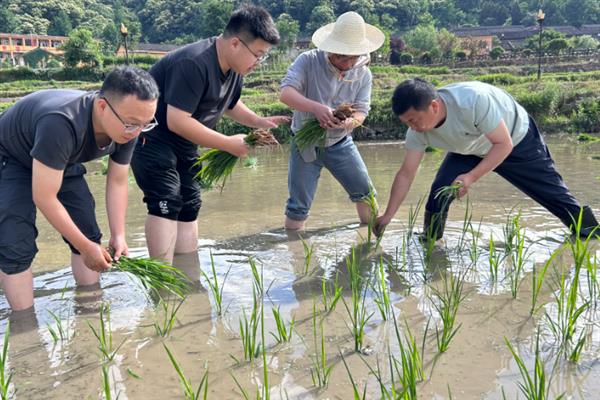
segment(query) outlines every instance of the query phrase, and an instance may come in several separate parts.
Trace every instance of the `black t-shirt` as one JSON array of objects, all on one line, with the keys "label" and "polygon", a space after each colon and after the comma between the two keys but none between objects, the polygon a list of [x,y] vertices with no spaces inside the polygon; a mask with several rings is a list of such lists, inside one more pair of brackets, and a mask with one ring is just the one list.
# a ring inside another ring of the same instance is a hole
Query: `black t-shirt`
[{"label": "black t-shirt", "polygon": [[190,44],[174,51],[162,58],[151,68],[150,73],[155,79],[160,90],[160,95],[157,107],[156,118],[159,124],[154,130],[145,134],[153,136],[166,143],[173,144],[184,149],[196,148],[196,145],[173,132],[167,128],[166,117],[167,104],[192,114],[194,118],[209,128],[214,129],[218,121],[226,110],[234,108],[241,95],[242,77],[230,69],[227,74],[223,74],[218,61],[216,46],[216,36]]},{"label": "black t-shirt", "polygon": [[64,170],[70,164],[85,162],[110,154],[112,160],[120,164],[126,164],[130,162],[135,143],[134,139],[123,145],[112,142],[103,148],[97,147],[92,124],[92,106],[97,93],[74,90],[50,89],[36,92],[24,97],[0,115],[0,154],[11,157],[27,168],[31,168],[33,158],[54,169]]}]

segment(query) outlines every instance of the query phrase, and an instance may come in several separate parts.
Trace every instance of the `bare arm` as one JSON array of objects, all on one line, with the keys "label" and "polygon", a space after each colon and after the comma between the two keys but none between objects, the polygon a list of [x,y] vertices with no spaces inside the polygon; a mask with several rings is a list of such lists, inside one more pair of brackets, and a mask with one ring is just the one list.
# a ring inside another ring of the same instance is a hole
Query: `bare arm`
[{"label": "bare arm", "polygon": [[128,248],[125,238],[125,220],[128,198],[129,165],[123,165],[109,159],[109,162],[106,185],[106,206],[111,236],[109,244],[115,251],[114,256],[117,260],[122,255],[128,255]]},{"label": "bare arm", "polygon": [[34,159],[32,167],[32,189],[33,201],[54,228],[63,236],[80,252],[83,257],[85,265],[89,268],[96,271],[102,271],[109,268],[111,259],[107,251],[97,244],[89,240],[77,227],[64,207],[57,198],[62,183],[63,175],[63,171],[51,168]]},{"label": "bare arm", "polygon": [[492,143],[491,149],[477,165],[477,166],[467,173],[457,176],[455,181],[463,183],[459,192],[459,196],[464,196],[468,191],[471,185],[502,163],[511,152],[513,148],[512,140],[505,124],[502,119],[498,126],[493,130],[485,135],[488,140]]},{"label": "bare arm", "polygon": [[424,153],[414,150],[407,150],[404,160],[394,179],[385,213],[377,219],[375,230],[376,234],[382,232],[384,227],[389,223],[406,197],[411,185],[414,180]]},{"label": "bare arm", "polygon": [[225,112],[226,115],[242,125],[254,128],[262,128],[267,129],[274,128],[281,124],[289,122],[290,118],[286,116],[279,116],[261,117],[257,115],[251,110],[239,99],[234,108]]},{"label": "bare arm", "polygon": [[238,157],[242,157],[248,154],[248,148],[244,140],[245,135],[237,135],[227,136],[220,133],[207,127],[193,118],[191,114],[168,104],[167,109],[167,123],[169,130],[196,144],[206,147],[220,149],[228,152]]},{"label": "bare arm", "polygon": [[329,107],[320,103],[307,98],[291,86],[285,86],[280,93],[280,100],[291,108],[300,111],[314,114],[316,119],[318,120],[323,128],[332,128],[339,124],[339,120],[333,116],[333,110]]}]

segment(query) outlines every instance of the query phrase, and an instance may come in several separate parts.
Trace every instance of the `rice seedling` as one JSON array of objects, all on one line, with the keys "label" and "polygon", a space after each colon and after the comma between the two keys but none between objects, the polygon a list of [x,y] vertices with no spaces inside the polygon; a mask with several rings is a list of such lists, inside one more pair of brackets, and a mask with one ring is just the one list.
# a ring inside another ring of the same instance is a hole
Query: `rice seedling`
[{"label": "rice seedling", "polygon": [[[326,129],[322,128],[317,120],[312,118],[307,120],[301,128],[294,134],[293,140],[300,153],[312,146],[317,147],[324,147],[326,136]],[[351,104],[343,103],[336,108],[333,112],[334,116],[341,121],[351,117],[356,110],[353,108]]]},{"label": "rice seedling", "polygon": [[206,400],[208,397],[208,368],[202,378],[195,391],[190,379],[186,377],[181,367],[172,353],[167,346],[163,342],[163,347],[164,347],[173,366],[177,373],[184,392],[185,398],[187,400],[196,400],[201,399]]},{"label": "rice seedling", "polygon": [[441,333],[436,325],[436,341],[439,353],[443,353],[448,349],[450,342],[460,328],[462,324],[455,328],[456,317],[460,304],[466,297],[464,290],[464,283],[466,272],[460,273],[456,276],[451,273],[447,276],[442,276],[442,289],[431,287],[434,298],[432,302],[439,315],[442,322]]},{"label": "rice seedling", "polygon": [[388,359],[391,385],[388,390],[383,380],[378,361],[377,370],[376,372],[367,364],[371,372],[376,378],[380,384],[381,398],[385,400],[417,400],[417,384],[425,378],[422,361],[422,355],[424,350],[425,338],[427,334],[427,326],[420,353],[417,347],[416,341],[406,323],[406,333],[401,337],[400,332],[398,328],[395,314],[392,309],[392,315],[396,337],[400,351],[400,361],[393,355],[388,343]]},{"label": "rice seedling", "polygon": [[301,237],[300,238],[304,252],[304,274],[307,275],[311,264],[312,258],[314,253],[315,245],[314,243],[310,243],[310,246],[307,241]]},{"label": "rice seedling", "polygon": [[[368,196],[361,201],[368,206],[370,211],[368,224],[367,225],[367,243],[371,244],[372,237],[374,233],[375,224],[377,219],[379,210],[379,206],[375,194],[375,189],[371,186]],[[376,245],[375,248],[377,248],[383,236],[383,232],[378,232]]]},{"label": "rice seedling", "polygon": [[354,379],[348,366],[342,353],[340,351],[340,354],[341,358],[346,370],[353,388],[353,396],[354,400],[363,400],[367,399],[367,393],[366,395],[367,388],[367,384],[365,381],[365,385],[362,393],[359,391],[358,386]]},{"label": "rice seedling", "polygon": [[208,283],[210,292],[212,293],[216,311],[217,316],[221,316],[223,312],[222,299],[223,301],[223,290],[228,276],[231,268],[229,268],[225,275],[220,285],[219,283],[215,266],[214,258],[212,252],[210,252],[211,268],[212,273],[212,277],[209,277],[202,269],[201,272],[203,276]]},{"label": "rice seedling", "polygon": [[416,204],[414,208],[410,204],[407,223],[406,246],[410,243],[416,222],[421,208],[424,202],[424,198],[420,197]]},{"label": "rice seedling", "polygon": [[466,236],[467,232],[471,231],[473,226],[472,221],[472,214],[471,203],[467,197],[463,219],[463,223],[460,236],[457,245],[457,251],[460,255],[463,251],[466,243]]},{"label": "rice seedling", "polygon": [[[194,176],[204,188],[211,188],[218,185],[223,189],[227,180],[229,179],[239,158],[234,155],[222,150],[216,149],[210,149],[199,156],[193,167],[200,167],[199,172]],[[270,146],[280,145],[271,132],[264,129],[256,129],[248,134],[244,140],[249,147]]]},{"label": "rice seedling", "polygon": [[510,261],[507,265],[507,271],[506,276],[508,276],[511,293],[513,299],[517,298],[518,290],[522,282],[521,277],[523,273],[525,264],[528,260],[528,249],[525,248],[526,233],[525,228],[520,227],[518,218],[517,220],[513,220],[515,224],[511,234],[511,243],[507,242],[506,246],[511,248],[508,253]]},{"label": "rice seedling", "polygon": [[469,254],[471,261],[471,265],[476,266],[479,258],[480,251],[479,249],[478,242],[481,232],[481,226],[482,220],[480,220],[476,231],[473,227],[472,223],[469,223],[469,231],[471,234],[469,243],[470,245],[469,250]]},{"label": "rice seedling", "polygon": [[560,351],[564,352],[567,357],[573,361],[577,361],[585,343],[586,339],[586,329],[582,328],[577,338],[575,338],[579,328],[579,318],[589,309],[591,302],[583,298],[580,305],[579,282],[581,267],[576,265],[569,285],[567,277],[568,271],[561,271],[558,280],[558,286],[557,291],[554,296],[556,303],[556,320],[547,311],[545,315],[550,329],[558,343]]},{"label": "rice seedling", "polygon": [[258,308],[259,306],[256,297],[253,301],[253,307],[249,318],[246,314],[245,310],[242,308],[243,319],[240,318],[239,323],[239,328],[244,354],[244,358],[246,361],[250,361],[260,356],[261,344],[258,340],[259,312]]},{"label": "rice seedling", "polygon": [[536,307],[538,298],[542,288],[548,268],[553,262],[557,255],[561,253],[561,248],[552,253],[548,260],[547,260],[539,271],[538,271],[534,262],[532,273],[532,297],[531,302],[530,315],[532,315],[536,312],[538,308]]},{"label": "rice seedling", "polygon": [[322,277],[321,288],[321,298],[325,313],[329,313],[334,310],[342,294],[342,289],[339,285],[337,273],[332,285],[328,285],[328,280]]},{"label": "rice seedling", "polygon": [[8,372],[8,354],[10,331],[10,322],[8,322],[6,326],[6,330],[4,335],[2,351],[0,355],[0,397],[2,400],[9,399],[9,389],[13,374],[12,372]]},{"label": "rice seedling", "polygon": [[65,327],[63,323],[62,319],[53,312],[51,310],[47,310],[56,324],[56,329],[49,324],[47,326],[48,331],[53,339],[54,345],[60,340],[61,342],[69,339],[68,331]]},{"label": "rice seedling", "polygon": [[181,299],[177,304],[173,302],[169,303],[161,298],[159,301],[159,305],[162,311],[162,318],[160,323],[156,322],[153,325],[155,329],[157,335],[163,337],[167,337],[172,330],[176,321],[176,316],[179,309],[183,303],[185,299]]},{"label": "rice seedling", "polygon": [[[552,377],[547,375],[540,351],[539,346],[539,331],[536,338],[534,369],[533,374],[530,374],[523,360],[518,354],[508,339],[505,337],[505,342],[515,361],[519,369],[523,382],[518,382],[519,388],[527,400],[543,400],[550,399],[550,385]],[[564,398],[565,394],[561,394],[553,398],[559,400]]]},{"label": "rice seedling", "polygon": [[[323,322],[321,321],[317,324],[317,317],[316,306],[313,302],[313,313],[312,317],[313,323],[313,335],[315,350],[314,357],[311,357],[312,361],[312,366],[310,370],[312,382],[316,387],[321,388],[327,387],[333,369],[333,365],[328,365],[325,344],[325,340],[323,326]],[[317,332],[317,325],[319,325],[320,333],[320,338]]]},{"label": "rice seedling", "polygon": [[376,273],[377,274],[376,281],[377,285],[373,285],[374,290],[376,294],[374,301],[378,308],[380,312],[381,316],[384,321],[387,321],[392,307],[391,305],[389,289],[387,285],[386,275],[384,265],[383,257],[380,257]]},{"label": "rice seedling", "polygon": [[356,352],[360,352],[363,347],[365,328],[367,323],[374,313],[367,314],[366,305],[366,293],[368,286],[368,281],[363,285],[363,280],[360,275],[360,268],[355,248],[353,247],[350,255],[346,259],[346,266],[350,282],[351,296],[351,304],[349,306],[344,298],[342,298],[344,304],[350,318],[350,329],[354,339],[354,347]]},{"label": "rice seedling", "polygon": [[287,342],[291,341],[293,333],[295,322],[295,317],[286,325],[281,315],[279,306],[276,308],[272,308],[272,311],[276,325],[277,330],[276,334],[271,332],[271,334],[275,339],[279,343]]},{"label": "rice seedling", "polygon": [[450,185],[440,187],[436,192],[434,196],[435,200],[436,199],[440,198],[442,202],[442,206],[441,206],[440,210],[444,211],[448,210],[450,203],[455,199],[459,199],[459,192],[462,187],[462,182],[455,182]]},{"label": "rice seedling", "polygon": [[105,361],[112,361],[120,347],[125,343],[125,339],[116,347],[114,347],[111,327],[110,312],[110,306],[107,304],[102,304],[99,313],[99,319],[100,325],[97,331],[88,320],[87,323],[93,334],[96,338],[98,343],[98,347]]},{"label": "rice seedling", "polygon": [[499,265],[500,265],[502,258],[502,254],[496,247],[492,234],[490,232],[489,246],[488,259],[489,263],[490,281],[495,284],[498,280]]},{"label": "rice seedling", "polygon": [[122,272],[127,272],[138,278],[141,284],[145,289],[158,294],[160,290],[164,290],[177,296],[183,298],[185,294],[189,289],[189,280],[183,272],[176,268],[161,261],[149,258],[133,258],[122,256],[117,261],[113,261],[113,267]]},{"label": "rice seedling", "polygon": [[105,400],[111,400],[112,398],[112,394],[111,389],[110,380],[108,372],[108,367],[106,364],[102,364],[101,368],[102,372],[102,386]]}]

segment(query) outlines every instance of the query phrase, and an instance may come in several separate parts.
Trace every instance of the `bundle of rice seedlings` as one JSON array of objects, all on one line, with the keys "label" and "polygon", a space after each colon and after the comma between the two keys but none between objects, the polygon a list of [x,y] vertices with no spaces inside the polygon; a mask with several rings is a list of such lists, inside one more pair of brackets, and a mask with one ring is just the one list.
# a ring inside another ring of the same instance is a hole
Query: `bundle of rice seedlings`
[{"label": "bundle of rice seedlings", "polygon": [[[299,151],[303,151],[312,146],[323,147],[325,143],[326,133],[326,129],[322,128],[316,119],[308,119],[305,123],[295,134],[293,139]],[[341,103],[333,112],[333,114],[338,120],[343,121],[351,117],[356,110],[355,110],[351,104],[347,103]]]},{"label": "bundle of rice seedlings", "polygon": [[[238,160],[237,157],[225,151],[217,149],[211,149],[199,156],[194,166],[201,165],[201,169],[195,176],[203,188],[211,188],[220,182],[221,191],[223,189],[227,180],[230,176]],[[271,132],[265,129],[256,129],[250,133],[245,137],[245,141],[250,147],[267,146],[273,146],[279,144]]]},{"label": "bundle of rice seedlings", "polygon": [[146,258],[131,258],[126,256],[122,256],[117,260],[112,263],[113,267],[120,271],[129,273],[137,277],[144,288],[158,293],[161,290],[165,290],[183,299],[185,293],[189,288],[190,281],[185,274],[176,268],[163,262],[154,259]]}]

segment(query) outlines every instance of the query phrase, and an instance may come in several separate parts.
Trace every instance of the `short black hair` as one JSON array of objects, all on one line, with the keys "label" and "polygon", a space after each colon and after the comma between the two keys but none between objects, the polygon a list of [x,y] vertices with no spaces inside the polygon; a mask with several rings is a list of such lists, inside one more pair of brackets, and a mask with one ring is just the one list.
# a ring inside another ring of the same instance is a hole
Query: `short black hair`
[{"label": "short black hair", "polygon": [[242,39],[252,42],[257,39],[261,39],[272,45],[277,45],[280,41],[280,35],[272,18],[268,11],[263,7],[247,4],[234,11],[229,20],[224,30],[223,37],[228,38],[234,36],[242,36]]},{"label": "short black hair", "polygon": [[159,89],[153,77],[146,71],[136,67],[128,66],[121,66],[112,70],[105,78],[100,91],[100,96],[108,97],[117,101],[128,95],[134,95],[140,100],[145,101],[158,99],[159,95]]},{"label": "short black hair", "polygon": [[425,80],[417,77],[418,78],[407,79],[399,84],[394,91],[392,99],[392,106],[393,112],[397,115],[402,115],[412,107],[416,110],[421,111],[426,110],[434,99],[438,98],[438,94],[436,88],[431,84]]}]

